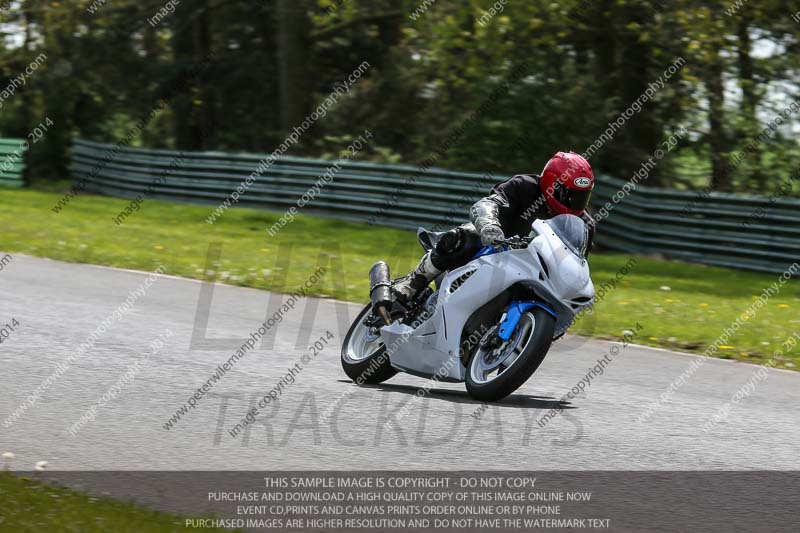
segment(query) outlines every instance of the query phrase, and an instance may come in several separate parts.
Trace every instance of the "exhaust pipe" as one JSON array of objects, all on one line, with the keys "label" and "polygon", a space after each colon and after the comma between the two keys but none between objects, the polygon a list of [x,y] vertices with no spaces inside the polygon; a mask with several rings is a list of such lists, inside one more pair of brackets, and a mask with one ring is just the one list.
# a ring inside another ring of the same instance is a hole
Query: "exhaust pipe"
[{"label": "exhaust pipe", "polygon": [[391,324],[391,318],[389,312],[392,306],[390,268],[384,261],[379,261],[373,265],[369,273],[370,279],[370,295],[373,313],[380,315],[388,326]]}]

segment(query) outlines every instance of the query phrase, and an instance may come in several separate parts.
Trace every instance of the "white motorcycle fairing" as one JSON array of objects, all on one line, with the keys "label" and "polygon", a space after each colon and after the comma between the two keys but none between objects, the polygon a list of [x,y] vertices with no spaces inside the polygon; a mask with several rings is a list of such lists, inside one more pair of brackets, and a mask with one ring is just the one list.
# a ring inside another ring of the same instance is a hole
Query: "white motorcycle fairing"
[{"label": "white motorcycle fairing", "polygon": [[460,358],[462,334],[465,325],[474,312],[515,284],[521,283],[531,288],[540,299],[536,304],[541,304],[556,317],[555,337],[560,335],[569,327],[578,311],[593,304],[594,289],[586,259],[567,245],[548,224],[537,219],[532,226],[536,236],[527,248],[478,256],[465,266],[451,271],[444,275],[438,291],[434,310],[430,317],[415,328],[398,321],[380,329],[380,333],[388,352],[391,364],[396,369],[424,377],[436,376],[438,380],[461,382],[465,380],[466,369]]}]

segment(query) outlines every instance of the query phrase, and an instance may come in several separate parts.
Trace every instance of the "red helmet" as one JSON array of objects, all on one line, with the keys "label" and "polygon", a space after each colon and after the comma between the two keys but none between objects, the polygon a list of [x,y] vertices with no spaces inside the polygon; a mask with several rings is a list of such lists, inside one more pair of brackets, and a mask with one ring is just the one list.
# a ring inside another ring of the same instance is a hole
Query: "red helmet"
[{"label": "red helmet", "polygon": [[540,186],[548,204],[552,210],[559,214],[569,214],[580,216],[584,211],[588,204],[594,184],[594,174],[588,161],[579,154],[572,152],[558,152],[548,161],[543,170],[540,182]]}]

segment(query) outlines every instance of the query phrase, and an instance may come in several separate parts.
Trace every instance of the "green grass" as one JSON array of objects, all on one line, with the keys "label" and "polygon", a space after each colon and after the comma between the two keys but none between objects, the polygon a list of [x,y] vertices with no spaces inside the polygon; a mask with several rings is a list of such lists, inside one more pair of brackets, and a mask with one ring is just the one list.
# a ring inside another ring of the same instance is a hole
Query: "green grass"
[{"label": "green grass", "polygon": [[184,519],[174,515],[148,510],[133,504],[104,498],[97,498],[70,490],[45,484],[33,479],[0,472],[0,530],[17,533],[64,532],[87,533],[105,533],[111,531],[118,533],[160,533],[193,531],[216,532],[227,531],[223,529],[185,527]]},{"label": "green grass", "polygon": [[[272,238],[266,231],[282,214],[248,209],[231,209],[212,226],[204,222],[214,207],[171,203],[149,200],[120,227],[111,220],[126,206],[129,200],[87,195],[73,200],[59,215],[50,210],[62,195],[57,193],[26,190],[0,190],[0,236],[0,249],[68,261],[149,270],[163,264],[169,274],[203,279],[209,243],[223,243],[220,262],[209,267],[222,283],[280,291],[294,291],[320,266],[330,267],[323,280],[311,289],[310,294],[359,302],[368,300],[368,269],[378,259],[388,260],[394,274],[405,274],[422,254],[413,232],[301,215]],[[637,257],[637,263],[617,287],[595,306],[595,312],[575,325],[572,332],[606,338],[617,338],[625,329],[635,329],[637,320],[643,327],[636,342],[698,353],[714,342],[765,288],[777,280],[779,276]],[[747,321],[718,354],[722,357],[757,362],[767,361],[800,324],[800,283],[794,280],[786,284],[753,319]],[[629,256],[614,254],[593,254],[589,260],[596,286],[613,277]],[[790,352],[777,362],[779,367],[794,368],[799,354]]]}]

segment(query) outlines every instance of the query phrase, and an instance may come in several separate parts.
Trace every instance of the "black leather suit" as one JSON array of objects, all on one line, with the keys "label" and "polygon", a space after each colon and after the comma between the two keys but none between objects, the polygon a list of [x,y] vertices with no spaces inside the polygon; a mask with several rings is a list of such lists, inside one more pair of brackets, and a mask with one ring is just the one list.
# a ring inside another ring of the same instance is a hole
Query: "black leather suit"
[{"label": "black leather suit", "polygon": [[[533,221],[537,219],[550,219],[555,215],[548,206],[539,184],[540,175],[517,175],[493,187],[491,193],[474,204],[470,210],[470,223],[466,223],[445,233],[440,239],[433,250],[431,257],[434,266],[441,270],[452,270],[468,263],[482,246],[480,235],[481,228],[488,224],[500,225],[506,237],[517,236],[527,236],[530,232]],[[589,231],[589,243],[587,250],[591,249],[594,233],[594,221],[585,210],[582,217],[587,224]]]}]

